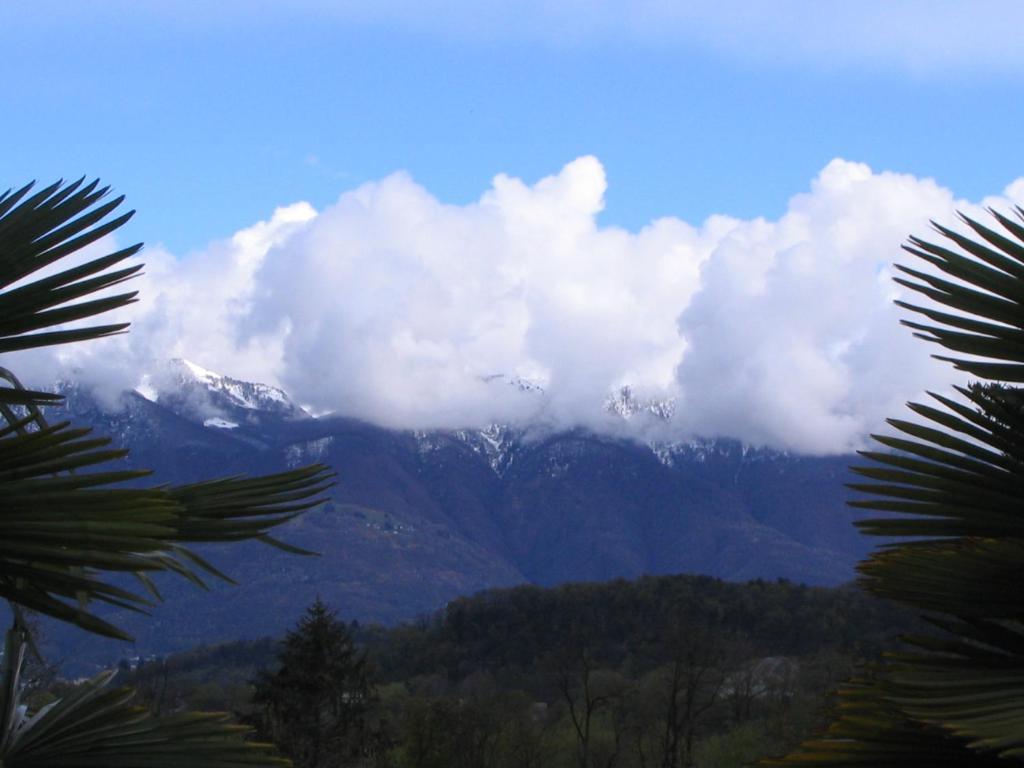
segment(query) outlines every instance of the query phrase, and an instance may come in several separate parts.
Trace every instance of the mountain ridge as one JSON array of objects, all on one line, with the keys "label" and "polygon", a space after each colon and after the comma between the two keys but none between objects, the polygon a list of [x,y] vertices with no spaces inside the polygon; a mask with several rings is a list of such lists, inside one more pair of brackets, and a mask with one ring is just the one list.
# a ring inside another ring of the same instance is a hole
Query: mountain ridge
[{"label": "mountain ridge", "polygon": [[161,653],[198,644],[278,632],[318,593],[349,618],[390,623],[434,610],[455,597],[494,587],[690,572],[737,580],[778,577],[814,584],[838,584],[853,578],[853,565],[868,547],[850,524],[855,514],[844,505],[848,457],[801,457],[723,439],[669,444],[647,444],[584,430],[533,431],[498,425],[479,430],[394,431],[333,414],[314,418],[280,390],[218,375],[176,360],[169,376],[149,378],[150,390],[125,392],[118,410],[103,406],[83,386],[64,386],[67,413],[129,449],[128,465],[153,469],[158,482],[192,482],[207,477],[271,472],[319,460],[333,467],[339,477],[328,504],[284,526],[278,537],[323,554],[313,559],[294,557],[254,543],[203,549],[242,586],[211,585],[211,592],[197,594],[186,585],[169,581],[153,622],[122,618],[138,636],[138,651]]}]

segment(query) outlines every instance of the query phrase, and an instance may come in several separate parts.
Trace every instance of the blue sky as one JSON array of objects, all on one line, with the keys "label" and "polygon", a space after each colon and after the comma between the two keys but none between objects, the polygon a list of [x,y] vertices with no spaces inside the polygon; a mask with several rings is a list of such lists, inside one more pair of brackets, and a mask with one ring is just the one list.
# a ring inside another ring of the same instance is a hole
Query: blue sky
[{"label": "blue sky", "polygon": [[[457,427],[519,421],[617,430],[602,407],[609,394],[628,384],[642,397],[671,398],[679,407],[668,438],[723,435],[815,454],[851,450],[908,400],[954,380],[898,323],[890,266],[907,234],[926,232],[929,217],[951,222],[956,211],[1024,203],[1024,46],[1018,44],[1024,5],[996,0],[864,0],[858,3],[633,0],[502,1],[152,0],[38,0],[0,3],[0,28],[9,74],[0,83],[0,150],[7,184],[97,175],[126,195],[139,214],[118,238],[147,242],[141,302],[131,309],[132,335],[35,360],[37,378],[53,377],[52,364],[89,370],[99,386],[134,387],[163,358],[185,356],[210,369],[286,387],[303,404],[399,427]],[[546,392],[539,400],[491,383],[495,374],[535,380]]]},{"label": "blue sky", "polygon": [[[301,199],[320,207],[356,185],[403,168],[446,203],[476,200],[497,172],[535,181],[581,155],[596,154],[608,169],[609,189],[601,221],[634,229],[663,214],[698,222],[712,212],[773,216],[834,156],[867,163],[872,167],[933,178],[970,199],[1001,190],[1021,169],[1024,108],[1021,56],[1000,48],[999,27],[974,29],[943,3],[905,3],[895,17],[866,2],[859,17],[816,20],[808,3],[752,4],[717,4],[742,20],[728,23],[710,9],[691,17],[659,19],[652,3],[648,22],[611,3],[564,4],[554,12],[534,3],[448,4],[329,3],[43,2],[0,6],[4,48],[16,74],[0,83],[4,122],[0,146],[7,182],[97,174],[127,194],[140,215],[130,234],[184,253],[267,215],[275,206]],[[977,6],[973,19],[990,14],[1012,30],[1020,11]],[[821,45],[794,46],[802,25]]]}]

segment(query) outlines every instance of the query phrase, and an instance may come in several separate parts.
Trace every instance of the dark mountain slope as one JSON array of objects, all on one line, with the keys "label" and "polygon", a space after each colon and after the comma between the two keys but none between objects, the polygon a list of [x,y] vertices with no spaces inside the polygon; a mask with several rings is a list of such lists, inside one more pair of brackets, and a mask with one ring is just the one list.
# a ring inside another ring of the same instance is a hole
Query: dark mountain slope
[{"label": "dark mountain slope", "polygon": [[[287,525],[279,538],[321,553],[317,558],[296,557],[255,543],[211,550],[213,560],[241,583],[237,587],[213,584],[209,593],[198,593],[190,585],[164,580],[166,602],[155,609],[155,621],[124,620],[137,632],[140,651],[160,653],[210,642],[279,633],[318,594],[347,617],[389,623],[438,608],[458,595],[524,582],[548,585],[571,580],[602,580],[647,574],[702,573],[733,580],[780,577],[818,585],[847,582],[866,545],[849,523],[854,516],[845,506],[848,457],[810,458],[747,448],[729,440],[656,447],[577,431],[535,436],[496,427],[483,431],[413,433],[390,431],[350,419],[309,417],[279,390],[183,369],[168,391],[124,394],[121,410],[106,411],[81,389],[69,388],[66,412],[130,449],[130,465],[153,468],[159,482],[186,482],[223,475],[270,472],[313,461],[328,463],[338,473],[330,504]],[[54,638],[65,654],[86,656],[105,645],[80,638]]]}]

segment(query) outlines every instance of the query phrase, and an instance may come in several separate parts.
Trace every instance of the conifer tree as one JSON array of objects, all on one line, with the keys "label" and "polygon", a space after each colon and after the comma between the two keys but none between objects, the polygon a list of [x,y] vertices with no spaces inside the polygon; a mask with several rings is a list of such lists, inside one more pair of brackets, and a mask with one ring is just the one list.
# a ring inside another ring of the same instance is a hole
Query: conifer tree
[{"label": "conifer tree", "polygon": [[253,700],[257,708],[256,719],[260,734],[271,741],[300,768],[337,768],[359,764],[370,752],[372,737],[368,731],[367,714],[374,700],[365,653],[356,650],[350,630],[318,597],[282,642],[276,671],[263,673],[257,682]]}]

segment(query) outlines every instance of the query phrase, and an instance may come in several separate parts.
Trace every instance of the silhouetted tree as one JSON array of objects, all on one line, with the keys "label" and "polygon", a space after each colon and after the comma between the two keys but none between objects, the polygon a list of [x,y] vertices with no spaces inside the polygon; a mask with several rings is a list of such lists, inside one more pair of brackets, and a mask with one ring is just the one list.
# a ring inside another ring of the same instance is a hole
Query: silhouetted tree
[{"label": "silhouetted tree", "polygon": [[610,732],[611,740],[599,738],[599,734],[609,735],[602,718],[606,715],[614,719],[616,705],[626,686],[622,676],[611,670],[598,668],[592,653],[583,641],[577,639],[567,644],[554,658],[554,682],[559,696],[565,704],[576,742],[576,763],[579,768],[612,768],[617,761],[621,747],[622,731],[614,721]]},{"label": "silhouetted tree", "polygon": [[295,628],[286,635],[278,655],[279,667],[276,671],[262,673],[256,684],[253,700],[257,708],[256,725],[262,736],[269,739],[300,768],[336,768],[360,765],[371,756],[373,739],[368,730],[367,715],[374,698],[364,653],[356,649],[349,629],[318,597]]}]

